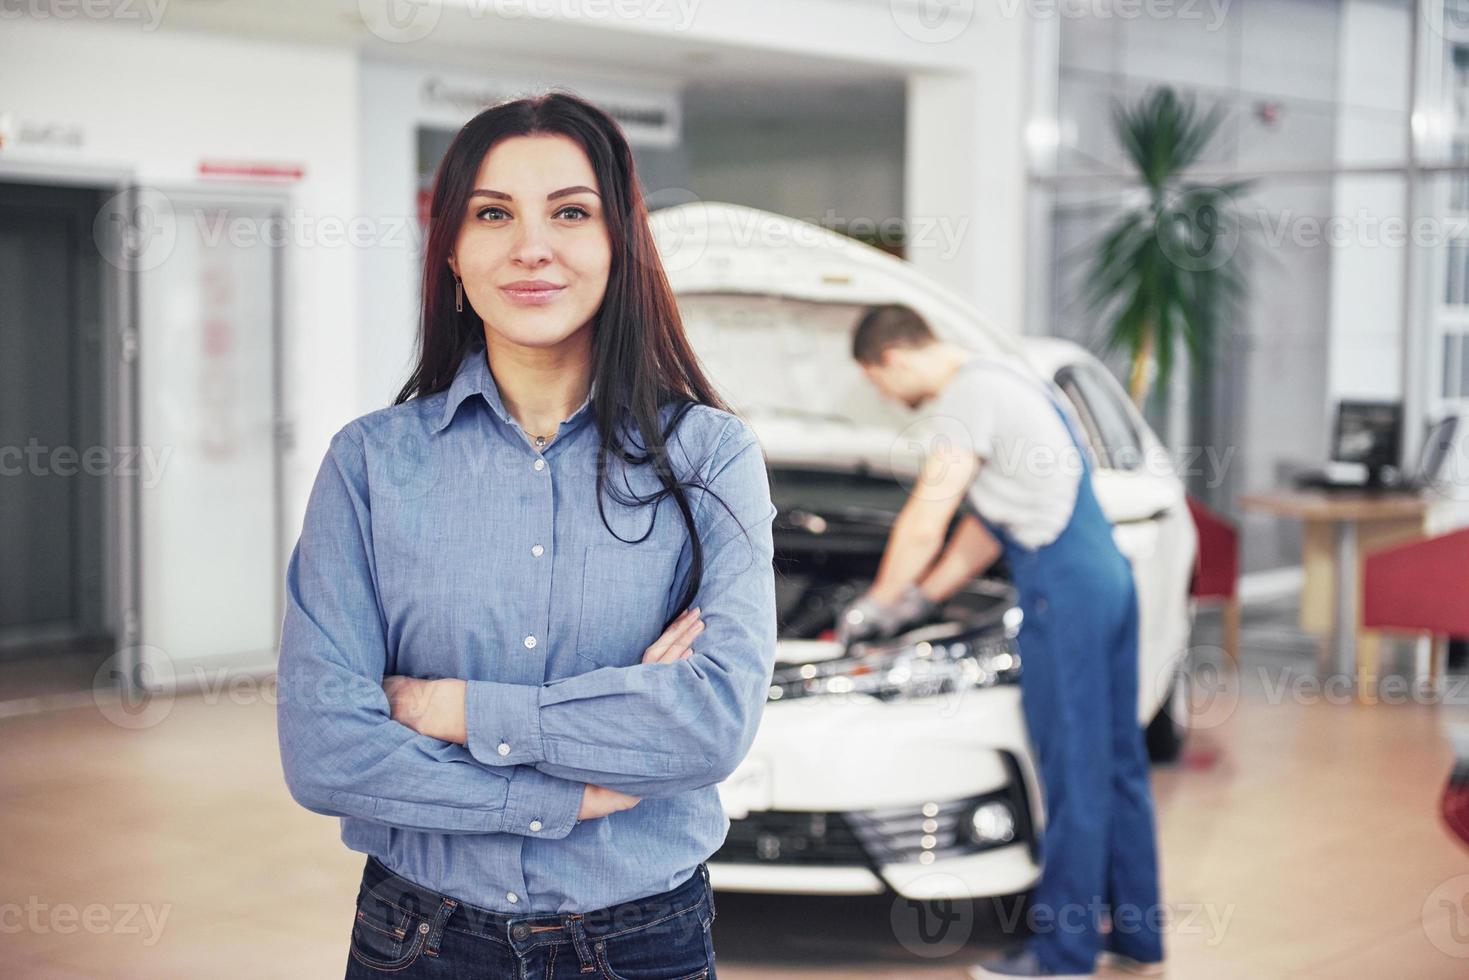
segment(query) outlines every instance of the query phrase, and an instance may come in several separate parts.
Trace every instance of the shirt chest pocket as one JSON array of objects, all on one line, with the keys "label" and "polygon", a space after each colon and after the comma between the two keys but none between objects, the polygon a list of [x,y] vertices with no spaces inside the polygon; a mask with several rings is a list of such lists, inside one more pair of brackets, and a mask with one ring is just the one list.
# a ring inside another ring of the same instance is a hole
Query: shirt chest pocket
[{"label": "shirt chest pocket", "polygon": [[644,651],[661,633],[680,550],[666,545],[609,543],[595,543],[587,546],[584,557],[580,609],[575,648],[578,655],[598,666],[626,666],[640,663]]}]

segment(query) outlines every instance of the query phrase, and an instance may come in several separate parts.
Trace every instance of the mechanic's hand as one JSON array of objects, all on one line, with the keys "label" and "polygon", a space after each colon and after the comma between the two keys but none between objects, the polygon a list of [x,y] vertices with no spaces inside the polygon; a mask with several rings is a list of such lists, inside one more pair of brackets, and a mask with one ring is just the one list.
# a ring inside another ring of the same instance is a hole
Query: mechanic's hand
[{"label": "mechanic's hand", "polygon": [[879,634],[884,607],[868,595],[864,594],[839,612],[835,625],[835,639],[844,646],[877,636]]},{"label": "mechanic's hand", "polygon": [[837,640],[844,645],[875,638],[884,638],[894,635],[909,625],[929,619],[937,611],[937,604],[925,596],[915,584],[908,587],[894,603],[886,605],[879,602],[869,594],[865,594],[842,611],[838,618],[835,629]]},{"label": "mechanic's hand", "polygon": [[923,623],[935,617],[940,605],[926,596],[915,583],[908,587],[890,609],[894,633],[901,632],[907,628]]},{"label": "mechanic's hand", "polygon": [[586,784],[577,820],[584,820],[602,817],[611,813],[633,808],[641,798],[592,784]]},{"label": "mechanic's hand", "polygon": [[656,641],[645,650],[641,663],[660,663],[671,662],[692,656],[691,642],[704,630],[704,622],[699,618],[700,608],[693,607],[669,625]]}]

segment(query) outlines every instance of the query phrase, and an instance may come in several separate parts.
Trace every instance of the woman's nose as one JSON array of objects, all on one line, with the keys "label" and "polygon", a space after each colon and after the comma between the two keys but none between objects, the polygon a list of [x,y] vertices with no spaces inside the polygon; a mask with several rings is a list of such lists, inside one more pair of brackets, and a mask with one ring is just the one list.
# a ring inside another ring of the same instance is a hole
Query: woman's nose
[{"label": "woman's nose", "polygon": [[542,265],[551,258],[552,252],[547,239],[546,229],[539,225],[528,223],[521,226],[521,232],[514,245],[512,252],[512,258],[519,263],[527,265]]}]

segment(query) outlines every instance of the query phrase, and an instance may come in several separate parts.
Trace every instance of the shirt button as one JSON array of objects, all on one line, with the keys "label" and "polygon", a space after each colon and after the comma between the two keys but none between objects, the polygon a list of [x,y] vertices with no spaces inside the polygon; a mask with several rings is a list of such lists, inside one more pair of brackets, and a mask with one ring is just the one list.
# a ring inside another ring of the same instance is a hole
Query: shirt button
[{"label": "shirt button", "polygon": [[511,748],[508,743],[502,742],[497,747],[497,751],[499,755],[504,756],[510,754]]},{"label": "shirt button", "polygon": [[532,820],[529,825],[529,829],[534,832],[539,832],[542,828],[542,822],[538,820]]},{"label": "shirt button", "polygon": [[516,893],[510,891],[507,895],[507,900],[512,904],[518,903],[519,899]]},{"label": "shirt button", "polygon": [[533,635],[529,635],[524,638],[523,643],[526,648],[534,648],[536,645],[536,639]]},{"label": "shirt button", "polygon": [[534,469],[537,471],[543,470],[546,464],[544,458],[537,458],[534,463]]},{"label": "shirt button", "polygon": [[539,557],[543,554],[544,550],[542,545],[536,544],[531,549],[532,556]]}]

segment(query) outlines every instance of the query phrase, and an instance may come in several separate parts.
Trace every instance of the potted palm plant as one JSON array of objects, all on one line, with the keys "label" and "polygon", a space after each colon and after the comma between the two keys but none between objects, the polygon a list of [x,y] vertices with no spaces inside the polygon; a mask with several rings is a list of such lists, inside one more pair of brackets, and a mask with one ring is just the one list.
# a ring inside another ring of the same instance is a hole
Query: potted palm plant
[{"label": "potted palm plant", "polygon": [[1083,293],[1090,309],[1105,317],[1108,349],[1125,351],[1131,359],[1129,392],[1140,409],[1150,394],[1165,391],[1181,345],[1197,369],[1205,370],[1217,331],[1238,308],[1247,288],[1242,254],[1239,249],[1241,226],[1233,198],[1248,187],[1248,181],[1209,183],[1184,180],[1184,172],[1201,157],[1217,133],[1223,112],[1218,106],[1206,113],[1167,86],[1150,91],[1136,105],[1114,107],[1114,127],[1143,191],[1137,204],[1126,209],[1101,237],[1085,274]]}]

